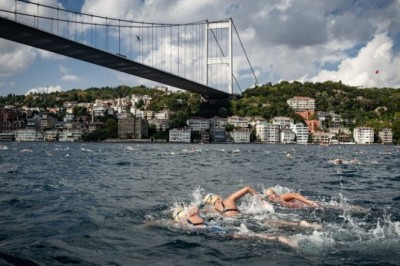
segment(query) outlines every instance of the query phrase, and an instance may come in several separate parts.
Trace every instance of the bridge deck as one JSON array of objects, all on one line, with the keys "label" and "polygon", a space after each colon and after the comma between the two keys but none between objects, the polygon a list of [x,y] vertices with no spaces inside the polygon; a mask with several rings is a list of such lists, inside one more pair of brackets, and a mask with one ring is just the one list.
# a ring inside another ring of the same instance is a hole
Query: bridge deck
[{"label": "bridge deck", "polygon": [[161,83],[167,85],[200,94],[205,97],[211,99],[228,98],[229,94],[175,75],[125,58],[102,50],[70,40],[48,32],[10,20],[6,18],[0,17],[0,37],[6,39],[52,52],[105,67],[136,76]]}]

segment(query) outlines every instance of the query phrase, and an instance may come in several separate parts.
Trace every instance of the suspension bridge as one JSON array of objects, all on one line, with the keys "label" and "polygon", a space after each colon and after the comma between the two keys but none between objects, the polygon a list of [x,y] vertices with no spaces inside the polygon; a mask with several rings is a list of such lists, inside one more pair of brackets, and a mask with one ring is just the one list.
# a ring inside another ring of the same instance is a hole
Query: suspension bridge
[{"label": "suspension bridge", "polygon": [[5,8],[0,8],[0,37],[9,40],[84,61],[191,92],[200,94],[207,99],[217,99],[226,98],[234,94],[234,84],[241,91],[240,86],[234,74],[233,65],[233,32],[235,34],[249,65],[249,69],[258,85],[256,76],[248,58],[232,18],[216,21],[200,21],[183,24],[173,24],[146,22],[111,18],[66,10],[59,6],[52,6],[21,0],[8,0]]}]

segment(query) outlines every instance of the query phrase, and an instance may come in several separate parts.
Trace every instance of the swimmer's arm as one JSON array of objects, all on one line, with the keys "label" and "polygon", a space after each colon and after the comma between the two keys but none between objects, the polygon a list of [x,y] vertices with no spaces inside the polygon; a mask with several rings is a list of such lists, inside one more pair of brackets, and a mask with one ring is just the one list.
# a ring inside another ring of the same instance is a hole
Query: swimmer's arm
[{"label": "swimmer's arm", "polygon": [[227,197],[225,201],[232,201],[233,203],[235,202],[242,197],[247,194],[250,193],[253,195],[257,195],[257,193],[252,187],[248,186],[245,187],[233,193],[229,196]]},{"label": "swimmer's arm", "polygon": [[199,214],[199,210],[198,206],[194,205],[193,205],[189,207],[188,208],[188,217],[194,216]]},{"label": "swimmer's arm", "polygon": [[300,201],[309,206],[313,207],[317,207],[318,205],[314,202],[297,193],[288,193],[280,195],[280,199],[286,202],[290,201],[294,199]]},{"label": "swimmer's arm", "polygon": [[209,206],[206,207],[202,209],[202,213],[218,213],[215,208],[211,207],[207,207]]}]

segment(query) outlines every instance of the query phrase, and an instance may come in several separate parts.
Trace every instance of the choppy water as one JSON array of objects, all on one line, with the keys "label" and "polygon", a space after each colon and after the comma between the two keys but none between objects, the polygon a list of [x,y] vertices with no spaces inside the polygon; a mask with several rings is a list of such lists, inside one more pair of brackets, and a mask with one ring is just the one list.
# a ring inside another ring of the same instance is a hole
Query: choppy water
[{"label": "choppy water", "polygon": [[[354,264],[399,265],[400,221],[400,147],[379,145],[365,146],[349,145],[345,146],[255,145],[209,145],[137,144],[34,143],[2,143],[0,151],[0,265],[187,265],[192,263],[196,265],[258,265],[329,264],[333,265]],[[251,185],[259,191],[271,185],[282,191],[297,191],[328,207],[315,210],[288,210],[276,206],[272,214],[255,203],[249,195],[240,201],[241,214],[238,218],[214,219],[210,222],[242,232],[266,233],[286,236],[299,241],[300,248],[294,249],[273,241],[249,239],[233,239],[227,236],[199,231],[191,232],[167,224],[170,208],[176,203],[198,202],[206,193],[213,192],[226,196],[245,185]],[[320,231],[264,227],[262,222],[274,218],[290,221],[306,220],[323,224],[324,229]],[[340,157],[346,161],[357,159],[357,163],[337,165],[329,161]],[[159,226],[148,226],[155,221],[161,222]]]}]

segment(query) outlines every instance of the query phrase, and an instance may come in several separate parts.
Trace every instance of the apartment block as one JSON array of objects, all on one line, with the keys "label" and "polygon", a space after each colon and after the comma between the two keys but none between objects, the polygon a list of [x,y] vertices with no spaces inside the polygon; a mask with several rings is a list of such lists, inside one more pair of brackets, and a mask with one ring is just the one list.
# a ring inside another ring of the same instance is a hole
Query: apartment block
[{"label": "apartment block", "polygon": [[308,132],[308,127],[301,123],[295,123],[297,124],[292,124],[290,128],[292,129],[296,136],[296,143],[299,144],[307,144],[308,142],[309,133]]},{"label": "apartment block", "polygon": [[193,131],[200,131],[198,132],[209,130],[210,128],[210,122],[208,119],[200,118],[194,118],[192,119],[188,119],[186,123],[192,130]]},{"label": "apartment block", "polygon": [[374,141],[374,131],[372,128],[366,127],[356,127],[355,129],[354,127],[353,135],[354,141],[358,144],[366,144],[373,143]]},{"label": "apartment block", "polygon": [[249,143],[250,141],[250,130],[247,128],[241,128],[237,129],[234,129],[231,133],[231,139],[232,137],[234,143]]},{"label": "apartment block", "polygon": [[393,142],[393,133],[391,129],[389,128],[384,128],[379,132],[379,136],[382,143],[385,144],[392,144]]},{"label": "apartment block", "polygon": [[190,143],[191,141],[191,129],[189,128],[185,128],[183,129],[173,129],[169,131],[169,142],[175,142]]},{"label": "apartment block", "polygon": [[296,96],[288,100],[287,101],[288,105],[292,108],[297,112],[306,111],[306,110],[315,111],[315,100],[314,98],[306,97]]}]

